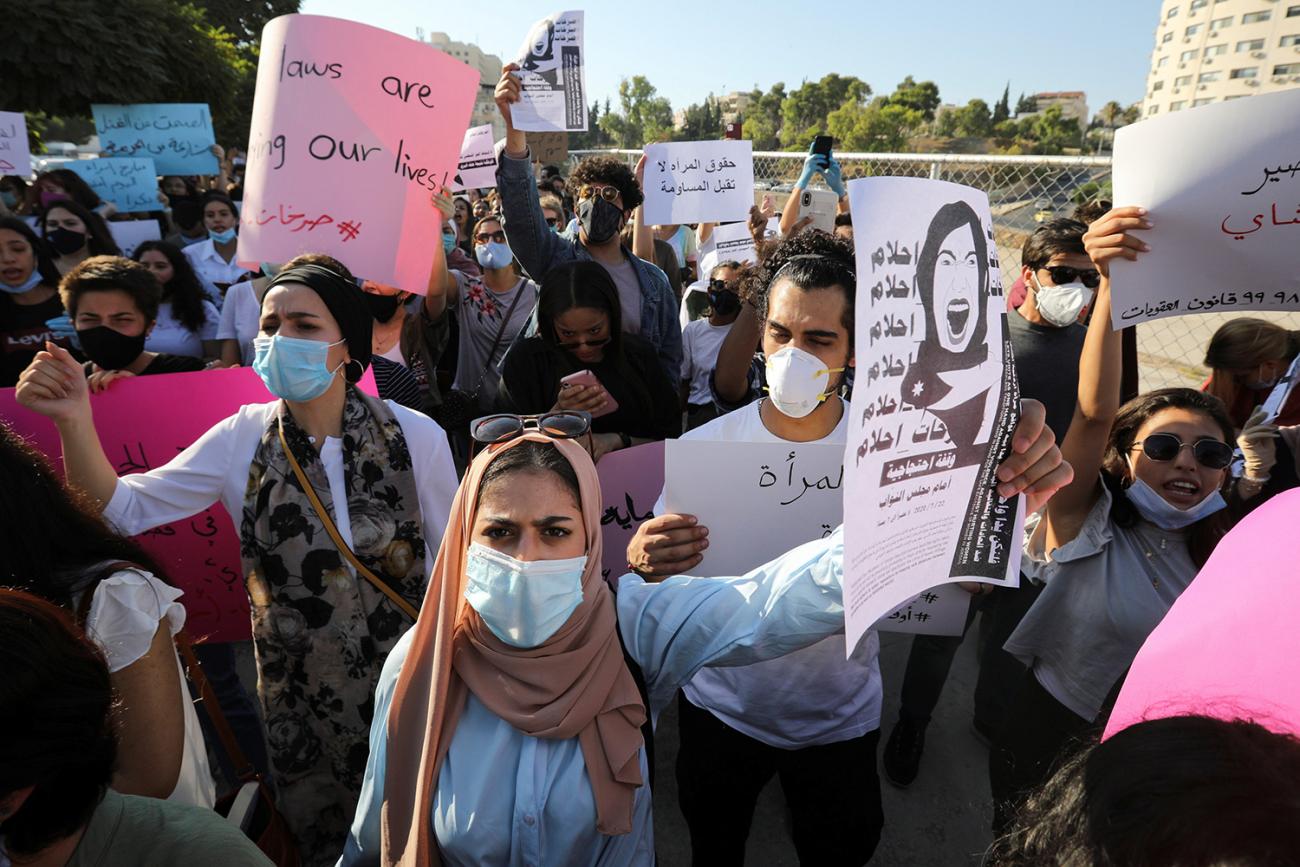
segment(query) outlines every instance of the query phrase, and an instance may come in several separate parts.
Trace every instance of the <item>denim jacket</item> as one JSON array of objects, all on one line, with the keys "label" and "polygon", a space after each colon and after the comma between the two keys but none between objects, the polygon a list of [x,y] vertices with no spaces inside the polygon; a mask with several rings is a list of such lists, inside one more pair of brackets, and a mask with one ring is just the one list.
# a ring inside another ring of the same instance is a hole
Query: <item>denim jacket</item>
[{"label": "denim jacket", "polygon": [[[551,230],[542,213],[530,157],[519,159],[509,157],[503,149],[500,153],[496,178],[502,213],[502,222],[511,251],[528,276],[540,285],[547,272],[554,266],[576,260],[590,262],[593,258],[580,240],[567,238]],[[641,335],[653,345],[670,382],[677,382],[681,375],[682,341],[676,301],[667,277],[662,270],[625,250],[624,254],[632,265],[641,288]],[[526,330],[535,331],[535,317]]]}]

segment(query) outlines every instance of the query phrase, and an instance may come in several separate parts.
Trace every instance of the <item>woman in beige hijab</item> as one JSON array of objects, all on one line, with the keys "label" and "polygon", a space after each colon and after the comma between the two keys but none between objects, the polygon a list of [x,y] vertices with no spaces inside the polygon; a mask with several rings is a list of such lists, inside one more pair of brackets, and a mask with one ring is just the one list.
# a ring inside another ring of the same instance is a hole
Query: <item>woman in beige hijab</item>
[{"label": "woman in beige hijab", "polygon": [[[457,494],[418,624],[392,650],[379,680],[363,792],[341,865],[652,865],[654,860],[649,771],[640,727],[670,701],[677,689],[705,665],[743,665],[787,654],[843,629],[841,529],[735,579],[672,577],[655,586],[632,574],[621,577],[616,595],[601,575],[600,487],[594,464],[577,441],[587,420],[561,431],[549,422],[498,416],[498,422],[516,427],[473,460]],[[1017,490],[1040,490],[1031,508],[1069,476],[1055,447],[1041,437],[1041,412],[1018,429],[1016,454],[1007,460]],[[640,692],[627,660],[640,667],[646,688]]]}]

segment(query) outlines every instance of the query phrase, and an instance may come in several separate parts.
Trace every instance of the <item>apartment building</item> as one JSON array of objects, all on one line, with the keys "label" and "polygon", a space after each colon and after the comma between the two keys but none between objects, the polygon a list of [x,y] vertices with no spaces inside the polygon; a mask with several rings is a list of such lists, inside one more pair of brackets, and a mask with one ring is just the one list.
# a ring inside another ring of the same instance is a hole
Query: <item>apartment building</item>
[{"label": "apartment building", "polygon": [[477,70],[480,76],[480,82],[469,126],[493,124],[495,138],[504,137],[504,124],[495,105],[494,94],[496,85],[500,78],[503,62],[499,56],[483,52],[476,44],[452,40],[447,33],[435,32],[428,35],[428,44]]},{"label": "apartment building", "polygon": [[1146,117],[1221,101],[1300,86],[1300,0],[1163,0],[1142,111]]}]

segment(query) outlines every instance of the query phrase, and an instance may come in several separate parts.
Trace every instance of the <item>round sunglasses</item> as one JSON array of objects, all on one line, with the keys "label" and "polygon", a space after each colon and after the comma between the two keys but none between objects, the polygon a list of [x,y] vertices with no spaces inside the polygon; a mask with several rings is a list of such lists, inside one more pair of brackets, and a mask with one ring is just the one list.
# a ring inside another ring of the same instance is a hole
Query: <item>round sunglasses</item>
[{"label": "round sunglasses", "polygon": [[591,433],[591,415],[585,411],[573,410],[562,410],[538,415],[496,414],[475,419],[470,425],[470,435],[476,445],[492,445],[513,439],[527,432],[534,431],[554,439],[575,439]]},{"label": "round sunglasses", "polygon": [[1130,450],[1141,449],[1146,457],[1156,462],[1168,462],[1174,460],[1183,448],[1191,448],[1197,462],[1210,469],[1220,470],[1230,466],[1233,456],[1233,448],[1226,443],[1212,439],[1201,439],[1194,443],[1184,443],[1176,435],[1165,433],[1157,433],[1149,436],[1139,443],[1133,445]]}]

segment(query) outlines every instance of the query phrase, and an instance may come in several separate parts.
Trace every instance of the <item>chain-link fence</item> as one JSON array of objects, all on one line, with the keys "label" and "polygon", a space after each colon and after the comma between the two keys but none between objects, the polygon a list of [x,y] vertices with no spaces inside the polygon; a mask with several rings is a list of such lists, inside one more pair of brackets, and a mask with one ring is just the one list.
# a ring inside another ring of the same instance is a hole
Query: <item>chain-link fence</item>
[{"label": "chain-link fence", "polygon": [[[989,196],[1004,285],[1010,287],[1019,276],[1021,248],[1040,221],[1072,214],[1079,193],[1085,196],[1110,180],[1110,157],[835,153],[846,179],[874,176],[909,176],[944,180],[983,189]],[[1208,372],[1201,364],[1208,341],[1217,327],[1235,314],[1210,314],[1170,318],[1137,326],[1141,385],[1142,390],[1175,385],[1198,386]],[[754,152],[755,199],[770,193],[779,211],[802,170],[804,153]],[[641,152],[635,150],[571,151],[571,162],[596,153],[619,155],[633,165]],[[1300,329],[1300,313],[1256,313],[1293,329]],[[823,184],[819,177],[813,187]]]}]

